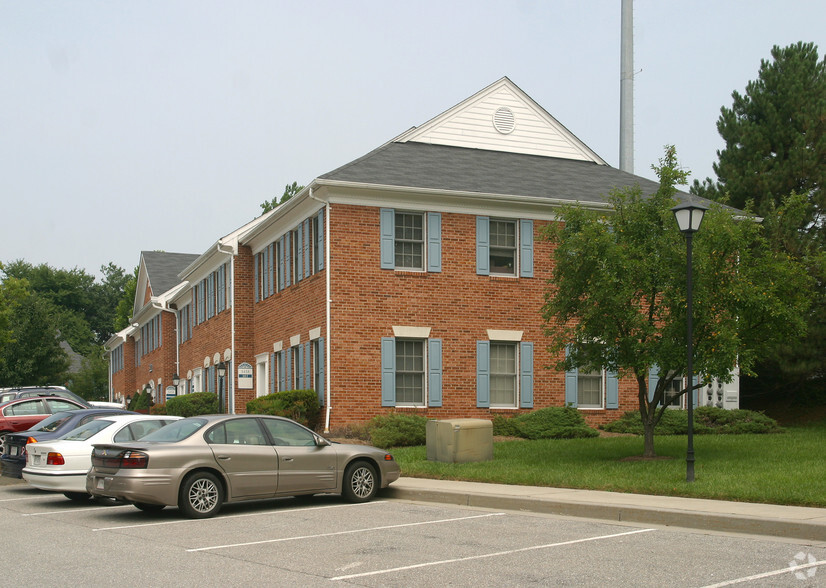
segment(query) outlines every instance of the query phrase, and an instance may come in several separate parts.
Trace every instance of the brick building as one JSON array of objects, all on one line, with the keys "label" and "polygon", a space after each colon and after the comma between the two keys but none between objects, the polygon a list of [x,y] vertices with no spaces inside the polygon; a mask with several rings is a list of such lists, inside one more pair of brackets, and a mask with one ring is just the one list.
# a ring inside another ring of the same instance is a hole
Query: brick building
[{"label": "brick building", "polygon": [[[244,412],[246,403],[256,396],[287,389],[315,389],[324,410],[326,428],[364,420],[390,410],[409,411],[432,418],[487,417],[549,406],[575,405],[591,424],[608,421],[637,406],[635,382],[619,381],[609,373],[577,374],[548,369],[559,359],[548,355],[540,312],[551,268],[551,246],[540,237],[560,205],[572,202],[596,208],[608,208],[604,198],[613,188],[638,184],[646,194],[657,190],[657,183],[612,168],[506,77],[429,121],[410,130],[360,158],[313,180],[288,202],[219,240],[202,255],[143,253],[133,325],[110,339],[112,395],[124,396],[148,387],[160,394],[178,376],[174,393],[209,390],[220,394],[226,410]],[[161,278],[161,270],[176,265],[176,279]]]}]

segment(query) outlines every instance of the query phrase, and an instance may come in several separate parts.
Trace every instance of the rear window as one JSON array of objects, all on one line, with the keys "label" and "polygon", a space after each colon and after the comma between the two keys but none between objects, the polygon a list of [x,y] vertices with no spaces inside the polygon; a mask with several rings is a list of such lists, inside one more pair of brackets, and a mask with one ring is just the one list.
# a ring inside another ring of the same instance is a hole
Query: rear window
[{"label": "rear window", "polygon": [[32,431],[52,432],[56,430],[69,420],[72,415],[68,413],[63,412],[59,413],[56,413],[48,417],[30,429]]},{"label": "rear window", "polygon": [[140,439],[140,441],[165,442],[176,442],[188,438],[205,425],[207,420],[198,418],[188,418],[176,421]]},{"label": "rear window", "polygon": [[74,429],[61,438],[65,440],[78,441],[85,441],[102,430],[113,424],[113,420],[97,419],[86,424]]}]

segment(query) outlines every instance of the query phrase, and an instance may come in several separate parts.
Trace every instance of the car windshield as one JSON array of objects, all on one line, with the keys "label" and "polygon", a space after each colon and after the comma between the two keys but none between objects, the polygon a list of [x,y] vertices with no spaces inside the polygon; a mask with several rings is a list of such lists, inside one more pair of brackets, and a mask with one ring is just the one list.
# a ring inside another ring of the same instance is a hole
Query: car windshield
[{"label": "car windshield", "polygon": [[61,426],[71,418],[71,413],[67,412],[58,412],[48,417],[30,429],[30,431],[52,432],[57,430]]},{"label": "car windshield", "polygon": [[85,441],[97,433],[113,424],[114,421],[102,419],[96,419],[85,424],[71,431],[62,437],[63,440],[78,441]]},{"label": "car windshield", "polygon": [[159,429],[141,438],[140,441],[165,442],[176,442],[187,438],[193,434],[205,425],[207,420],[198,418],[189,418],[176,421]]}]

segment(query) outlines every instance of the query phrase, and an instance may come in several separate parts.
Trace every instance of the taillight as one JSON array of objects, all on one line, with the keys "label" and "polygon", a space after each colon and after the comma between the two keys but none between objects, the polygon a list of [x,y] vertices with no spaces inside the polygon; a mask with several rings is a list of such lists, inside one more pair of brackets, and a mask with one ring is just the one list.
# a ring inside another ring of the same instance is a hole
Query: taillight
[{"label": "taillight", "polygon": [[32,443],[36,443],[37,441],[36,439],[32,437],[28,437],[26,441],[26,444]]},{"label": "taillight", "polygon": [[142,452],[136,451],[126,451],[122,456],[120,462],[120,467],[124,469],[145,469],[148,465],[148,455]]},{"label": "taillight", "polygon": [[47,462],[46,460],[47,465],[65,465],[65,461],[61,453],[54,452],[49,452],[47,456]]}]

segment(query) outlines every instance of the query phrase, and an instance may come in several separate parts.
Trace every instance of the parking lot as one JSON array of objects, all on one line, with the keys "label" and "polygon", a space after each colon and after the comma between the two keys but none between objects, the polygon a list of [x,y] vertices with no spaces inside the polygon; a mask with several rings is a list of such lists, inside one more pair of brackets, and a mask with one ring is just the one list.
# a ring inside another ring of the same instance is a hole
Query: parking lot
[{"label": "parking lot", "polygon": [[72,585],[169,586],[237,585],[292,586],[344,585],[375,586],[447,585],[462,586],[515,586],[538,585],[575,586],[705,586],[716,585],[773,586],[826,585],[826,568],[810,567],[794,573],[788,563],[826,560],[825,547],[788,542],[523,513],[381,499],[357,506],[329,496],[227,505],[217,519],[186,520],[173,507],[152,515],[128,506],[77,505],[59,495],[37,491],[24,484],[0,486],[0,525],[4,531],[3,584],[19,586]]}]

